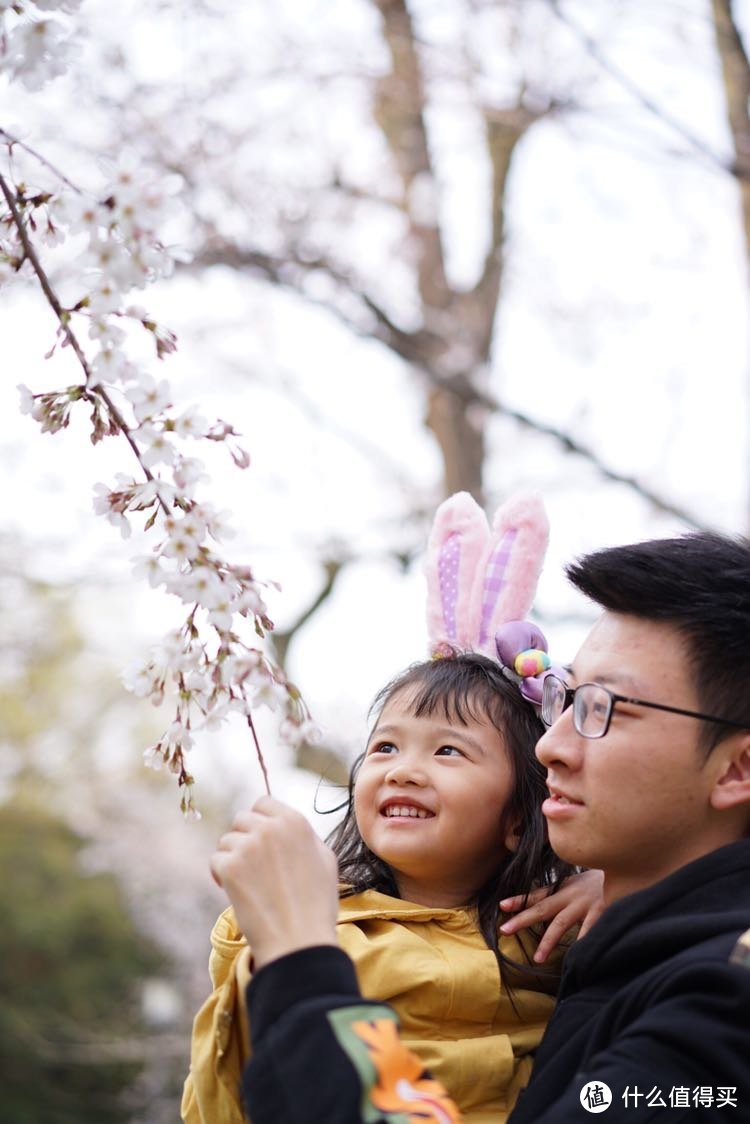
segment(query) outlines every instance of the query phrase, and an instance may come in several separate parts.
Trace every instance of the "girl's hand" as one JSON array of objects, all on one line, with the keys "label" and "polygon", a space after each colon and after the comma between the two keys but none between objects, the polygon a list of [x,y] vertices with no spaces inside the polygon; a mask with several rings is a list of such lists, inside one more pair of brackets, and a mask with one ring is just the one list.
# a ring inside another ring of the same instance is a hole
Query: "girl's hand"
[{"label": "girl's hand", "polygon": [[556,893],[550,893],[549,888],[540,888],[527,895],[518,895],[503,900],[499,903],[502,910],[508,912],[522,910],[517,915],[501,925],[499,930],[507,936],[541,922],[548,923],[533,958],[536,963],[543,963],[551,952],[558,944],[563,934],[580,921],[581,927],[577,939],[585,935],[604,910],[603,894],[603,873],[597,869],[569,876]]}]

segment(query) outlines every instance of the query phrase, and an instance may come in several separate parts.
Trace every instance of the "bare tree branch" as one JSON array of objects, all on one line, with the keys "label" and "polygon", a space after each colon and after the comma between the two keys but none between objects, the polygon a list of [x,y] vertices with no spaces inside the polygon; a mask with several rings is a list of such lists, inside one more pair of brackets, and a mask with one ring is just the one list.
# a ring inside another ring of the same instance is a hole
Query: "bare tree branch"
[{"label": "bare tree branch", "polygon": [[682,122],[673,116],[641,89],[627,74],[608,59],[594,39],[573,19],[564,11],[559,0],[549,0],[550,8],[565,26],[575,35],[585,48],[588,55],[644,109],[661,123],[666,125],[682,138],[700,156],[704,158],[707,164],[739,179],[746,178],[750,173],[750,169],[737,162],[728,161],[710,147],[704,139],[695,134]]},{"label": "bare tree branch", "polygon": [[[390,150],[403,184],[403,211],[407,217],[418,256],[417,272],[420,293],[425,307],[444,308],[450,303],[450,293],[446,275],[444,254],[435,203],[437,189],[425,121],[426,102],[423,76],[412,21],[405,0],[372,0],[383,20],[383,35],[391,56],[392,72],[381,77],[376,86],[375,119]],[[432,195],[432,208],[417,198]]]},{"label": "bare tree branch", "polygon": [[505,204],[507,183],[513,156],[518,143],[532,125],[546,114],[529,110],[519,103],[515,108],[501,111],[487,108],[484,113],[487,147],[492,169],[491,218],[491,236],[481,275],[472,291],[462,299],[462,312],[475,322],[477,341],[478,360],[483,363],[489,358],[502,283],[504,259],[505,220],[506,216]]},{"label": "bare tree branch", "polygon": [[330,596],[333,591],[336,580],[346,560],[344,557],[326,559],[322,561],[325,579],[318,593],[310,603],[291,625],[283,630],[274,630],[271,637],[279,665],[284,669],[289,646],[296,635]]},{"label": "bare tree branch", "polygon": [[[344,556],[323,559],[324,581],[318,593],[292,624],[283,630],[275,630],[270,634],[279,667],[285,670],[289,646],[297,634],[328,599],[332,594],[336,580],[347,560]],[[300,768],[326,779],[336,785],[344,785],[347,781],[349,769],[345,759],[329,746],[304,743],[297,747],[295,754],[295,765]]]},{"label": "bare tree branch", "polygon": [[[446,475],[447,493],[466,489],[464,482],[472,470],[466,468],[461,459],[467,454],[466,429],[472,426],[470,407],[477,407],[493,414],[510,417],[523,427],[551,438],[566,452],[581,456],[605,479],[628,487],[657,510],[675,517],[692,527],[702,526],[693,513],[661,496],[631,475],[620,473],[610,467],[593,451],[568,433],[503,405],[499,400],[476,385],[476,378],[466,374],[444,375],[435,365],[419,358],[424,352],[424,339],[429,339],[430,351],[434,351],[434,336],[423,332],[407,333],[395,327],[392,338],[386,331],[375,336],[419,372],[438,396],[432,395],[428,407],[430,428],[441,435],[441,445],[447,465],[453,465],[453,473]],[[298,274],[290,266],[289,260],[253,250],[244,250],[228,243],[201,251],[194,259],[192,267],[222,264],[238,269],[259,273],[272,283],[287,287],[311,300],[301,283],[307,269],[324,268],[337,282],[348,286],[350,279],[325,262],[318,264],[293,259],[293,264],[301,268]],[[373,330],[343,314],[326,302],[325,307],[341,316],[345,323],[360,336],[372,338]],[[462,428],[455,425],[455,419],[460,416],[464,421]],[[478,441],[478,430],[473,428],[474,444]],[[447,402],[446,417],[438,416]],[[361,292],[355,292],[356,296],[363,300]],[[481,491],[472,493],[480,499]]]},{"label": "bare tree branch", "polygon": [[590,464],[598,474],[608,481],[626,486],[659,511],[674,516],[688,526],[698,529],[705,529],[705,525],[686,509],[659,495],[632,475],[620,473],[605,464],[596,452],[564,431],[533,418],[523,412],[505,406],[490,394],[478,388],[466,378],[442,379],[433,372],[422,369],[422,373],[431,380],[440,383],[467,406],[480,406],[495,414],[511,418],[523,427],[552,439],[567,453],[580,456]]},{"label": "bare tree branch", "polygon": [[[195,255],[191,262],[181,268],[193,271],[197,268],[223,265],[236,270],[256,273],[275,284],[303,295],[311,303],[320,304],[338,317],[357,335],[367,338],[375,338],[408,362],[413,362],[423,355],[426,348],[434,350],[439,340],[438,336],[424,329],[412,332],[400,328],[383,308],[366,292],[360,280],[332,262],[325,255],[303,255],[293,247],[286,248],[283,256],[246,248],[224,241],[213,240]],[[311,296],[305,289],[304,280],[315,273],[323,273],[349,297],[354,297],[369,312],[376,324],[359,322],[346,311],[327,300],[321,300]]]}]

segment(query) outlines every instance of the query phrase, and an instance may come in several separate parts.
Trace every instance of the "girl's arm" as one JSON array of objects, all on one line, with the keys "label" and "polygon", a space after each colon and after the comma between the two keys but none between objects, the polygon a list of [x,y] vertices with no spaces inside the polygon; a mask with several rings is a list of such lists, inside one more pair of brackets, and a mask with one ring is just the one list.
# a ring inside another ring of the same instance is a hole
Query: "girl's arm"
[{"label": "girl's arm", "polygon": [[460,1114],[441,1085],[430,1077],[423,1064],[399,1039],[397,1017],[388,1005],[362,999],[353,965],[342,950],[325,945],[303,948],[268,963],[251,980],[247,996],[254,1051],[243,1075],[244,1101],[252,1124],[388,1124],[392,1120],[419,1121],[423,1124],[460,1124]]},{"label": "girl's arm", "polygon": [[250,976],[250,952],[231,909],[225,911],[218,920],[211,934],[211,954],[209,970],[213,990],[194,1017],[190,1047],[190,1069],[184,1084],[181,1107],[181,1120],[186,1124],[247,1124],[239,1099],[239,1084],[243,1066],[249,1055],[249,1035],[246,1018],[245,993]]},{"label": "girl's arm", "polygon": [[507,936],[536,924],[545,923],[546,928],[534,955],[535,962],[542,963],[557,945],[564,933],[580,922],[580,928],[577,939],[586,934],[604,910],[603,895],[603,873],[597,870],[588,870],[567,878],[555,893],[550,893],[549,888],[540,888],[526,895],[518,895],[500,901],[501,909],[506,912],[521,911],[500,926],[500,931]]}]

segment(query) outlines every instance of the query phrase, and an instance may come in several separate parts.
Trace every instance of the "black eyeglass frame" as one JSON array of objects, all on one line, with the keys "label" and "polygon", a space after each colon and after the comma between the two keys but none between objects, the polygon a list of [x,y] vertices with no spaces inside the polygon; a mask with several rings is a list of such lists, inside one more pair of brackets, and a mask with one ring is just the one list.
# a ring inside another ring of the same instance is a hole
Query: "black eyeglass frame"
[{"label": "black eyeglass frame", "polygon": [[594,683],[583,683],[572,689],[555,674],[545,676],[542,688],[541,720],[548,729],[554,724],[544,719],[544,697],[548,681],[558,684],[563,688],[563,704],[558,719],[574,703],[576,692],[585,687],[596,687],[609,697],[609,708],[601,733],[592,734],[583,732],[576,721],[574,707],[574,727],[580,735],[589,739],[598,739],[604,737],[608,732],[616,703],[622,702],[691,717],[740,729],[750,729],[750,725],[702,713],[621,695],[614,692],[600,684]]}]

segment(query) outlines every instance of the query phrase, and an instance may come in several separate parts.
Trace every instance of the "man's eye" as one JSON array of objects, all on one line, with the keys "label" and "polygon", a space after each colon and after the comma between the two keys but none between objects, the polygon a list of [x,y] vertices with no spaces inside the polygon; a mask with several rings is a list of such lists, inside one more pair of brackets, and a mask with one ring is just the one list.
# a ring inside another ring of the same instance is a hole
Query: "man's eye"
[{"label": "man's eye", "polygon": [[454,746],[448,745],[443,745],[436,751],[436,755],[451,756],[457,756],[464,757],[465,755],[461,750]]}]

